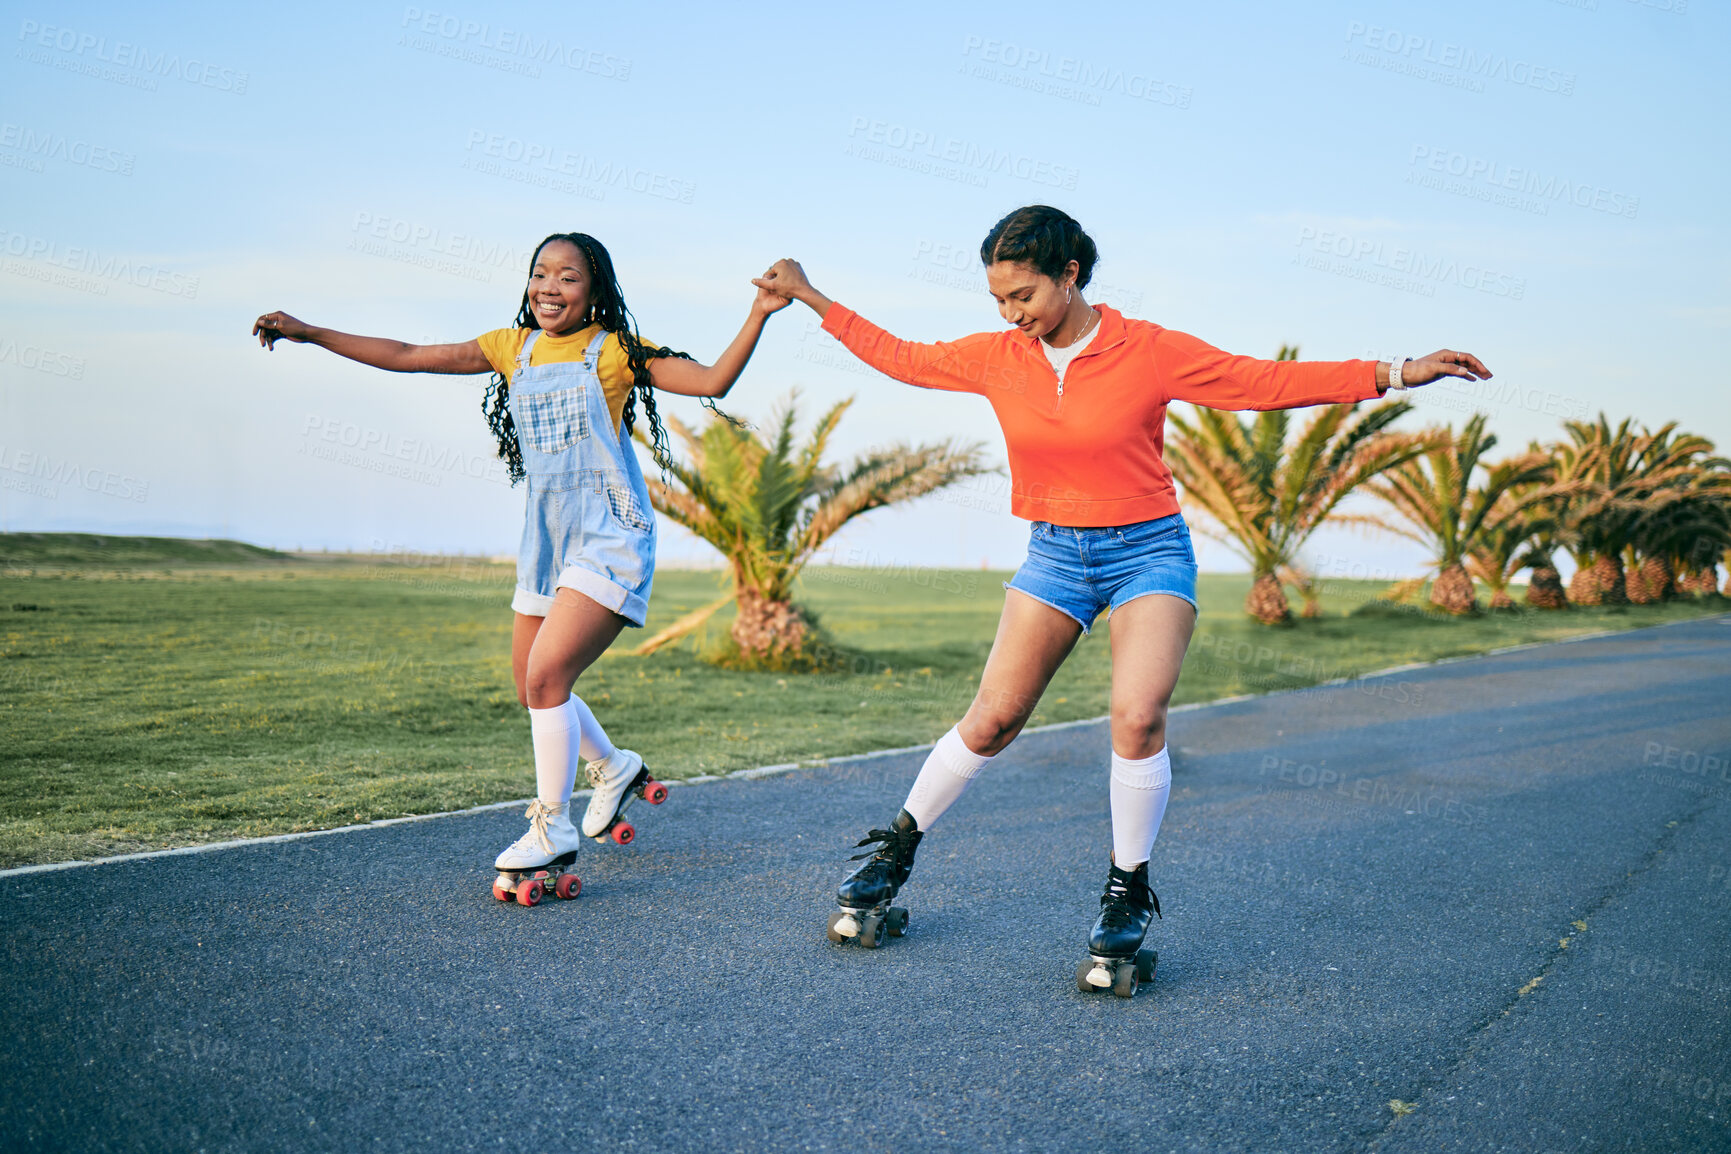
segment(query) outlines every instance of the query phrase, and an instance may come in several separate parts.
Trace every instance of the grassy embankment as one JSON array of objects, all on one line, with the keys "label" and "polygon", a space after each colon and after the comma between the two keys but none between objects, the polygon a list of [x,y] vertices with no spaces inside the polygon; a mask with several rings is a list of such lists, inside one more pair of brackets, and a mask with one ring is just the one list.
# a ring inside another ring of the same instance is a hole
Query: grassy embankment
[{"label": "grassy embankment", "polygon": [[[509,681],[508,632],[512,567],[473,559],[288,556],[233,543],[0,534],[0,865],[60,860],[429,812],[525,796],[533,789],[527,726]],[[964,710],[992,638],[1007,573],[813,569],[799,592],[853,657],[849,672],[816,676],[726,673],[699,662],[689,646],[644,659],[609,655],[579,686],[614,736],[644,753],[661,777],[677,778],[933,740]],[[1351,614],[1383,590],[1379,583],[1327,582],[1324,617],[1285,630],[1257,627],[1239,611],[1248,579],[1213,575],[1202,580],[1202,614],[1176,697],[1179,703],[1299,686],[1399,664],[1725,611],[1723,599],[1626,609],[1496,614],[1455,621],[1407,611]],[[1080,644],[1033,719],[1035,724],[1098,716],[1106,710],[1110,647],[1104,627]],[[666,570],[658,576],[651,630],[716,596],[717,575]],[[710,625],[712,640],[728,626],[724,615]]]}]

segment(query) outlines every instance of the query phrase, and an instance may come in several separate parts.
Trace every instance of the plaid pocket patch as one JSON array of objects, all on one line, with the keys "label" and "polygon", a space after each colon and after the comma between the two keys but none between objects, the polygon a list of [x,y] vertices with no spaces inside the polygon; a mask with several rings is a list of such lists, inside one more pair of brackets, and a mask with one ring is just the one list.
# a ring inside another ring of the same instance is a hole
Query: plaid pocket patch
[{"label": "plaid pocket patch", "polygon": [[590,434],[588,416],[581,389],[564,389],[548,392],[519,394],[517,410],[521,419],[519,432],[530,448],[543,453],[558,453]]}]

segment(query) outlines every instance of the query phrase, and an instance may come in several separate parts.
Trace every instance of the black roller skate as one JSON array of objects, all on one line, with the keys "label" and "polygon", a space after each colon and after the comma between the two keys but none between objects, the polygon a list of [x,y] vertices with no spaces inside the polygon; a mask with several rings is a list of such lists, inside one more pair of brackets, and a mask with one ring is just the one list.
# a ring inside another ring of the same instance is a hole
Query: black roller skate
[{"label": "black roller skate", "polygon": [[1078,964],[1076,972],[1077,989],[1084,993],[1110,988],[1118,997],[1132,998],[1139,984],[1152,981],[1158,954],[1141,948],[1153,917],[1160,917],[1159,900],[1148,885],[1148,866],[1146,862],[1127,872],[1112,864],[1101,902],[1102,909],[1089,937],[1089,959]]},{"label": "black roller skate", "polygon": [[842,882],[837,892],[838,910],[828,918],[827,935],[831,942],[840,944],[853,939],[869,949],[879,947],[886,935],[899,937],[905,933],[910,916],[905,908],[889,905],[910,875],[918,844],[923,836],[912,816],[904,808],[888,829],[872,829],[855,848],[881,842],[879,849],[851,860],[870,859]]}]

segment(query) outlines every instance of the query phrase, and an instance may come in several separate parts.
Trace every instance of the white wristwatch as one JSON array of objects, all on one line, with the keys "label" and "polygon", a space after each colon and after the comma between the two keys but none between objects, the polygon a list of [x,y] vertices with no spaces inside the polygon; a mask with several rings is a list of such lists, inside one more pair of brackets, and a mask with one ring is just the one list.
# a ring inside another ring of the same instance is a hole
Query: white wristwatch
[{"label": "white wristwatch", "polygon": [[1400,357],[1392,361],[1390,365],[1388,391],[1404,390],[1408,387],[1402,380],[1402,368],[1411,358]]}]

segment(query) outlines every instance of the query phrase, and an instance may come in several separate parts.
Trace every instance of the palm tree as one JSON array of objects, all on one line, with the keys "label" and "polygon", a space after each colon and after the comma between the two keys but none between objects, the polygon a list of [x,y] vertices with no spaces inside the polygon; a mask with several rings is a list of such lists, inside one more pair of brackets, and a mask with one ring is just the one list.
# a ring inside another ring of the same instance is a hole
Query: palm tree
[{"label": "palm tree", "polygon": [[[1544,475],[1546,464],[1541,457],[1521,456],[1492,465],[1483,464],[1483,456],[1497,444],[1497,438],[1485,429],[1487,416],[1475,413],[1456,436],[1444,434],[1421,455],[1394,466],[1366,486],[1391,506],[1400,520],[1370,519],[1377,526],[1425,545],[1432,550],[1436,574],[1429,597],[1433,605],[1452,614],[1466,614],[1477,608],[1473,580],[1463,563],[1505,495],[1516,486],[1533,482]],[[1483,484],[1474,489],[1472,480],[1481,466],[1487,475]]]},{"label": "palm tree", "polygon": [[[1251,564],[1254,580],[1244,608],[1257,621],[1274,625],[1290,620],[1290,608],[1277,573],[1292,562],[1304,543],[1353,490],[1377,474],[1429,448],[1429,435],[1387,432],[1387,427],[1412,408],[1407,401],[1395,401],[1360,411],[1355,403],[1319,407],[1289,446],[1286,440],[1292,415],[1286,410],[1263,412],[1246,421],[1231,413],[1196,407],[1193,419],[1169,411],[1168,420],[1174,432],[1166,442],[1166,456],[1189,509],[1207,516],[1195,521],[1197,530],[1225,544]],[[1296,359],[1297,348],[1282,347],[1278,360]]]},{"label": "palm tree", "polygon": [[[1527,589],[1528,604],[1538,608],[1561,608],[1565,603],[1561,584],[1542,545],[1554,525],[1544,504],[1543,480],[1509,486],[1498,499],[1468,548],[1463,562],[1470,575],[1491,590],[1490,608],[1504,610],[1516,608],[1507,588],[1523,568],[1535,570]],[[1540,468],[1548,472],[1549,462],[1540,455]],[[1544,587],[1548,575],[1551,587]]]},{"label": "palm tree", "polygon": [[1621,554],[1628,543],[1642,503],[1637,477],[1641,435],[1635,431],[1632,419],[1625,419],[1613,430],[1602,412],[1596,422],[1566,421],[1564,427],[1569,439],[1553,445],[1556,478],[1567,492],[1559,507],[1560,539],[1575,561],[1576,571],[1569,584],[1568,599],[1577,605],[1624,604],[1627,599]]},{"label": "palm tree", "polygon": [[1625,589],[1631,603],[1651,603],[1674,596],[1677,572],[1731,546],[1731,537],[1726,534],[1727,503],[1731,498],[1731,477],[1726,471],[1731,462],[1712,456],[1713,442],[1693,434],[1674,434],[1674,423],[1643,437],[1638,448],[1637,479],[1641,509],[1633,524],[1626,550]]},{"label": "palm tree", "polygon": [[727,560],[731,587],[728,595],[678,621],[633,651],[646,654],[686,634],[732,600],[739,610],[730,634],[746,667],[810,668],[809,642],[815,639],[811,618],[791,600],[792,585],[800,570],[845,523],[870,510],[912,500],[963,479],[991,471],[984,463],[981,445],[948,442],[911,447],[900,443],[870,449],[841,467],[822,463],[828,444],[853,398],[837,403],[819,418],[802,445],[795,445],[797,392],[793,393],[774,416],[767,441],[750,428],[726,418],[712,417],[700,436],[673,417],[666,421],[682,442],[689,460],[666,462],[667,479],[647,481],[654,508],[715,547]]}]

